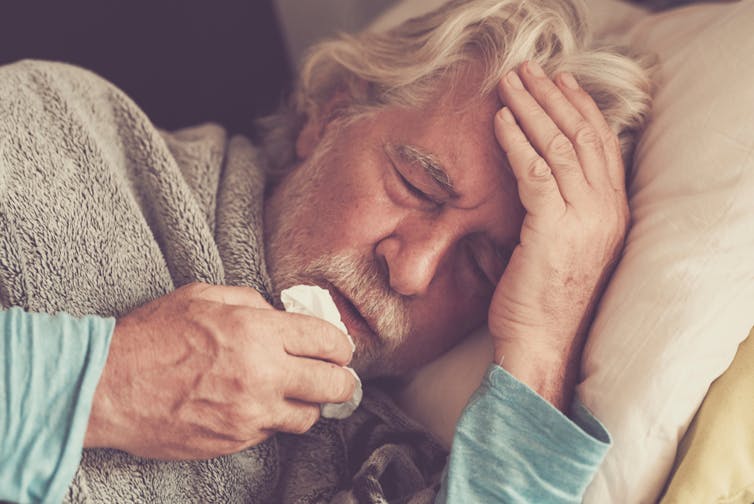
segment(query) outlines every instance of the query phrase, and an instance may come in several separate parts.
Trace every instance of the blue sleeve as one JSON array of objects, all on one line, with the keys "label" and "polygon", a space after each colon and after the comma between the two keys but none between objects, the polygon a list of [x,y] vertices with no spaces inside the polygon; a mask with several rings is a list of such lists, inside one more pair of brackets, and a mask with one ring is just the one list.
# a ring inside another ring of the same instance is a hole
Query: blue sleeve
[{"label": "blue sleeve", "polygon": [[514,503],[581,503],[582,496],[608,450],[611,440],[606,430],[583,405],[575,401],[569,418],[499,366],[491,364],[479,389],[475,392],[457,424],[450,456],[441,490],[435,503],[497,502]]},{"label": "blue sleeve", "polygon": [[0,310],[0,499],[18,502],[60,502],[72,480],[80,460],[93,396],[106,361],[115,320],[111,318],[87,317],[77,319],[65,314],[53,315],[25,312],[17,307],[6,311]]}]

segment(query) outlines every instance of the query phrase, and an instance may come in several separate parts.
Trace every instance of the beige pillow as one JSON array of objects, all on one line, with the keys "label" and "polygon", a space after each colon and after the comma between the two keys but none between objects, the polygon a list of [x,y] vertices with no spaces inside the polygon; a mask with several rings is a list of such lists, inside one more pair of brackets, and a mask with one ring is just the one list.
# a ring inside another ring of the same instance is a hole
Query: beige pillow
[{"label": "beige pillow", "polygon": [[584,379],[578,388],[582,398],[613,435],[614,443],[585,497],[587,504],[653,502],[659,497],[676,456],[676,449],[712,382],[724,372],[733,360],[739,344],[754,324],[754,128],[754,0],[733,3],[701,4],[653,15],[640,21],[624,39],[633,47],[657,53],[661,64],[651,118],[637,149],[629,193],[634,223],[628,237],[626,251],[599,309],[581,365]]}]

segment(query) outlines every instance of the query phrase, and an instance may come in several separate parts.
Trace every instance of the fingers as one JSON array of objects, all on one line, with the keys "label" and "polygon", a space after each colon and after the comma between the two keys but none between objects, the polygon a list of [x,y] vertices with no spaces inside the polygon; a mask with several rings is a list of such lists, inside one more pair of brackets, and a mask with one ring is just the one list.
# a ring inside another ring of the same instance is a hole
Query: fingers
[{"label": "fingers", "polygon": [[[579,87],[574,78],[568,79],[564,73],[559,76],[558,86],[548,77],[544,73],[536,63],[528,62],[523,65],[522,78],[528,90],[545,112],[569,140],[571,151],[575,152],[586,179],[593,186],[603,183],[607,180],[606,163],[603,147],[602,139],[597,132],[597,127],[584,117],[579,109],[572,101],[572,97],[582,98],[581,94],[589,96],[585,93],[579,93]],[[576,85],[576,90],[568,87]],[[601,112],[597,109],[598,115],[602,116]]]},{"label": "fingers", "polygon": [[539,155],[544,158],[552,170],[564,199],[570,203],[589,187],[585,183],[593,187],[601,187],[614,179],[616,173],[622,172],[622,163],[611,152],[608,158],[607,150],[614,150],[613,136],[601,112],[588,94],[581,89],[570,74],[560,74],[555,84],[536,63],[527,62],[516,72],[512,72],[501,80],[499,88],[501,99],[512,111],[525,135]]},{"label": "fingers", "polygon": [[318,404],[313,404],[296,400],[286,400],[280,405],[280,410],[276,416],[276,420],[270,429],[274,431],[284,432],[296,434],[302,434],[306,432],[319,420],[320,414],[320,408]]},{"label": "fingers", "polygon": [[280,312],[276,312],[275,316],[281,319],[280,332],[284,348],[287,353],[293,356],[314,358],[329,361],[340,366],[346,365],[351,361],[353,350],[347,336],[332,324],[310,316]]},{"label": "fingers", "polygon": [[[580,196],[586,188],[586,181],[576,153],[570,140],[553,119],[526,87],[520,76],[525,76],[536,84],[541,84],[521,69],[520,74],[512,71],[502,79],[499,87],[502,101],[512,112],[525,136],[537,154],[543,158],[552,171],[563,198],[568,202]],[[563,103],[550,98],[551,107],[562,107]],[[542,74],[541,80],[549,80]],[[563,111],[562,115],[567,115],[568,111]],[[529,86],[534,87],[530,81]]]},{"label": "fingers", "polygon": [[625,170],[618,138],[609,126],[604,115],[590,95],[579,86],[575,78],[567,73],[561,73],[556,78],[557,85],[573,106],[592,127],[602,143],[605,160],[605,173],[614,189],[625,192]]},{"label": "fingers", "polygon": [[356,382],[352,373],[342,367],[314,359],[296,358],[289,359],[286,370],[288,377],[284,391],[285,399],[295,399],[311,403],[340,403],[349,400],[352,396],[356,386]]},{"label": "fingers", "polygon": [[504,107],[495,115],[495,133],[498,140],[507,157],[518,183],[518,189],[522,204],[529,215],[552,214],[565,211],[565,202],[561,194],[556,181],[546,161],[535,151],[508,108]]},{"label": "fingers", "polygon": [[244,287],[221,286],[198,283],[193,283],[180,288],[193,298],[230,305],[259,309],[269,309],[268,313],[263,314],[270,325],[268,330],[281,336],[285,350],[290,355],[315,358],[329,361],[342,366],[347,365],[351,360],[353,351],[347,336],[332,324],[313,317],[297,314],[292,314],[274,310],[255,289]]}]

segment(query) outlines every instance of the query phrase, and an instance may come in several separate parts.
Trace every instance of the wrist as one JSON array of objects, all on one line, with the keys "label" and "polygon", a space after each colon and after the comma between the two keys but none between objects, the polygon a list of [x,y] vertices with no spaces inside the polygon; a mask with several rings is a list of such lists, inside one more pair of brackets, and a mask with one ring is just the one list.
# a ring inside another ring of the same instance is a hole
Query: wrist
[{"label": "wrist", "polygon": [[116,424],[117,412],[115,405],[112,383],[117,382],[117,371],[115,367],[117,360],[115,356],[118,352],[118,336],[120,321],[118,321],[111,338],[108,355],[93,396],[84,442],[84,448],[119,448],[113,434],[119,431]]},{"label": "wrist", "polygon": [[560,349],[544,347],[539,347],[531,343],[523,342],[506,342],[502,344],[495,343],[494,359],[496,363],[518,380],[526,385],[556,408],[564,412],[569,408],[578,373],[578,352],[571,352]]},{"label": "wrist", "polygon": [[93,398],[86,432],[84,440],[84,448],[101,448],[114,447],[108,435],[113,429],[107,425],[112,417],[111,411],[112,405],[106,385],[108,380],[106,378],[107,369],[105,368],[98,384]]}]

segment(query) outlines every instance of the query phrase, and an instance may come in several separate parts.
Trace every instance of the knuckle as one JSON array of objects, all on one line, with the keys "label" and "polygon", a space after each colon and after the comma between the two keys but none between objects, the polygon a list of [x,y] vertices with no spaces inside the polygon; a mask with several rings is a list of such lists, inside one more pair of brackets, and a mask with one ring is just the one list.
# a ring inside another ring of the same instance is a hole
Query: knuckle
[{"label": "knuckle", "polygon": [[350,399],[353,395],[356,386],[355,381],[351,373],[343,369],[341,375],[340,393],[338,397],[339,401],[346,401]]},{"label": "knuckle", "polygon": [[340,402],[348,400],[352,394],[351,388],[352,388],[351,378],[346,370],[336,365],[331,364],[328,371],[328,375],[325,381],[327,388],[332,399],[330,402]]},{"label": "knuckle", "polygon": [[242,308],[233,306],[221,306],[217,310],[217,322],[219,327],[228,334],[243,340],[248,340],[252,334],[248,329],[253,326],[253,320],[248,311]]},{"label": "knuckle", "polygon": [[520,131],[510,135],[507,140],[509,147],[506,152],[517,152],[528,150],[532,148],[531,143]]},{"label": "knuckle", "polygon": [[621,142],[618,136],[608,124],[603,124],[601,128],[597,128],[596,132],[605,148],[606,149],[616,149],[620,151]]},{"label": "knuckle", "polygon": [[606,148],[607,149],[613,152],[620,157],[622,152],[622,147],[621,142],[619,138],[612,130],[608,129],[603,137],[604,139],[603,141]]},{"label": "knuckle", "polygon": [[545,90],[542,96],[543,103],[546,108],[556,108],[562,106],[566,99],[560,90],[557,87],[553,86]]},{"label": "knuckle", "polygon": [[590,125],[586,124],[579,127],[576,132],[574,136],[574,140],[577,145],[583,147],[594,147],[600,145],[601,141],[600,137],[594,129]]},{"label": "knuckle", "polygon": [[557,133],[548,141],[546,149],[550,155],[559,159],[569,159],[574,157],[573,147],[569,139],[562,133]]},{"label": "knuckle", "polygon": [[327,385],[327,389],[332,396],[334,400],[343,394],[343,380],[340,371],[341,371],[335,364],[329,364],[326,373],[327,375],[325,381]]},{"label": "knuckle", "polygon": [[219,426],[229,441],[236,442],[242,442],[248,437],[247,426],[251,420],[256,418],[255,412],[249,408],[244,408],[238,405],[234,408],[230,408],[223,412],[223,423]]},{"label": "knuckle", "polygon": [[308,414],[304,416],[306,417],[305,423],[306,431],[307,431],[319,420],[320,416],[320,408],[317,404],[317,406],[312,406],[307,408]]},{"label": "knuckle", "polygon": [[317,422],[320,416],[320,410],[318,406],[310,405],[312,406],[302,406],[292,423],[290,427],[291,432],[297,434],[303,434],[310,430],[313,425]]},{"label": "knuckle", "polygon": [[335,359],[341,364],[345,364],[351,361],[353,354],[352,347],[346,335],[341,333],[337,335],[336,345],[337,349],[334,355]]},{"label": "knuckle", "polygon": [[[528,116],[534,118],[540,118],[547,114],[543,110],[542,106],[538,104],[536,98],[533,102],[529,103],[525,103],[521,104],[523,111],[520,115],[520,117],[524,117]],[[517,118],[519,115],[517,113]]]},{"label": "knuckle", "polygon": [[199,294],[202,290],[206,289],[206,285],[199,282],[193,282],[180,287],[175,291],[186,295],[190,297],[194,297]]},{"label": "knuckle", "polygon": [[256,312],[252,309],[246,307],[236,306],[227,306],[226,312],[228,317],[233,323],[237,330],[242,332],[244,334],[249,334],[253,333],[249,329],[259,324],[259,319]]},{"label": "knuckle", "polygon": [[545,160],[537,155],[530,163],[528,167],[528,172],[532,178],[537,179],[546,179],[550,176],[551,170],[549,166]]},{"label": "knuckle", "polygon": [[193,282],[184,286],[189,293],[196,296],[206,292],[213,289],[218,287],[215,285],[208,284],[201,282]]},{"label": "knuckle", "polygon": [[339,347],[337,337],[333,330],[323,324],[320,329],[318,338],[320,350],[323,356],[334,356],[339,354]]},{"label": "knuckle", "polygon": [[187,296],[181,300],[180,298],[181,305],[186,315],[191,315],[193,316],[187,320],[193,320],[196,318],[201,318],[196,315],[204,315],[205,303],[200,299],[193,296]]},{"label": "knuckle", "polygon": [[269,305],[262,294],[254,288],[248,287],[239,287],[240,291],[246,296],[248,297],[249,304],[253,306],[268,307]]},{"label": "knuckle", "polygon": [[277,385],[281,384],[281,371],[279,367],[271,363],[269,359],[258,359],[253,366],[250,367],[246,375],[248,380],[246,383],[247,387],[250,391],[259,391],[260,388],[265,389],[270,387],[277,388]]}]

